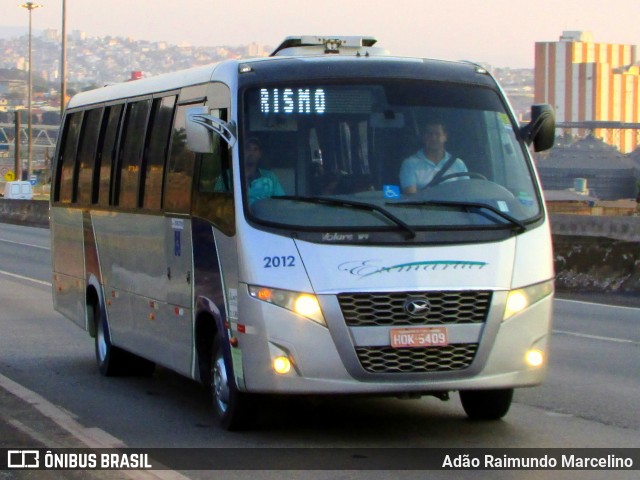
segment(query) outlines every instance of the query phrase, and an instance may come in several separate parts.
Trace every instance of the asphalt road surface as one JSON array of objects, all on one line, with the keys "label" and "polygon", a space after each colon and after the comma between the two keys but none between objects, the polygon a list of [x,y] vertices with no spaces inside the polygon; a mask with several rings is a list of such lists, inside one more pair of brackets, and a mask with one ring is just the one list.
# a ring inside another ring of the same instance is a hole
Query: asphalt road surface
[{"label": "asphalt road surface", "polygon": [[[500,422],[469,422],[455,393],[448,403],[434,398],[407,400],[385,398],[265,399],[254,430],[238,433],[225,432],[214,426],[205,390],[196,383],[160,367],[152,377],[101,378],[95,364],[93,341],[88,334],[53,310],[51,300],[49,230],[0,224],[0,426],[0,446],[35,445],[51,448],[69,446],[159,448],[191,447],[348,448],[386,447],[531,448],[640,448],[640,418],[637,407],[640,391],[640,309],[602,305],[556,299],[549,375],[541,387],[518,390],[510,413]],[[190,471],[161,473],[162,478],[288,478],[551,478],[638,478],[638,472],[572,472],[568,471],[452,472],[316,471],[303,472],[253,471],[218,472]],[[139,473],[93,472],[94,478],[144,478]],[[48,472],[33,472],[23,478],[61,478]],[[22,478],[0,471],[0,478]]]}]

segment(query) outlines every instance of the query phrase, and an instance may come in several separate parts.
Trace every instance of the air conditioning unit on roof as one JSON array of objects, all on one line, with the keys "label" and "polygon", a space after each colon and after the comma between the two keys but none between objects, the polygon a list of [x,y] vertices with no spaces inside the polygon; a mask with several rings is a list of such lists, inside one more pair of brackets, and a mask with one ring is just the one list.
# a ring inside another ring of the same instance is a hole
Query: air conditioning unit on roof
[{"label": "air conditioning unit on roof", "polygon": [[271,56],[297,56],[331,54],[354,55],[368,56],[371,55],[388,55],[389,51],[374,46],[378,39],[368,36],[321,36],[307,35],[305,36],[288,36],[271,54]]}]

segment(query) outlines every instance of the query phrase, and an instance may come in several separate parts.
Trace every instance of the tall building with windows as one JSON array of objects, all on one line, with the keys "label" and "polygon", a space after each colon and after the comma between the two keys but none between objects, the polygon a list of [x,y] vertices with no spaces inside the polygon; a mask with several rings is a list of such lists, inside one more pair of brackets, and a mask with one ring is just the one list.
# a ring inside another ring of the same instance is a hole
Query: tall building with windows
[{"label": "tall building with windows", "polygon": [[[594,43],[590,32],[572,31],[564,31],[558,42],[537,42],[535,46],[535,103],[549,103],[554,107],[557,122],[609,122],[640,123],[640,67],[636,62],[637,47],[633,45]],[[640,130],[613,128],[596,128],[593,132],[595,136],[601,138],[607,143],[615,146],[625,153],[633,151],[640,143]],[[584,135],[585,129],[572,129],[568,131],[574,135]]]}]

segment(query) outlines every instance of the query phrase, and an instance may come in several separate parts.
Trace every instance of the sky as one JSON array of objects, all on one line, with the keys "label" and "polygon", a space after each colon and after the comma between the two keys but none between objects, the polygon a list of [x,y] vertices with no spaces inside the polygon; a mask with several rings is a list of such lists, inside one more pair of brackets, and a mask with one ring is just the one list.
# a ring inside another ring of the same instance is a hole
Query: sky
[{"label": "sky", "polygon": [[[378,38],[378,45],[398,55],[484,62],[496,67],[531,68],[534,64],[534,45],[536,41],[557,41],[563,30],[591,31],[595,42],[640,45],[640,0],[409,0],[187,0],[67,0],[67,31],[80,30],[91,36],[122,36],[140,40],[165,41],[176,44],[188,43],[196,46],[241,45],[255,42],[276,47],[288,35],[368,35]],[[50,28],[61,30],[62,0],[35,0],[43,7],[32,11],[34,31]],[[28,11],[18,7],[18,0],[0,0],[0,29],[10,32],[9,27],[27,27]]]}]

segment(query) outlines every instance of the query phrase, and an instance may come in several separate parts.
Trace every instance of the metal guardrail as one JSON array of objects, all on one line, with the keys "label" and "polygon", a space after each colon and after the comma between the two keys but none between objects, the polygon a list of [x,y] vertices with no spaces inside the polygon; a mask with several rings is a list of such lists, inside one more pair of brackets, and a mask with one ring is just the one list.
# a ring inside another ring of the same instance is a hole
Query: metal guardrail
[{"label": "metal guardrail", "polygon": [[[59,129],[59,125],[32,125],[33,139],[33,146],[55,147],[58,136]],[[15,138],[15,125],[10,123],[0,123],[0,145],[13,145]],[[21,143],[28,143],[28,126],[22,125],[20,129],[20,135]]]},{"label": "metal guardrail", "polygon": [[640,123],[634,123],[615,121],[580,121],[568,122],[556,122],[556,128],[572,128],[587,129],[591,130],[596,129],[640,129]]}]

